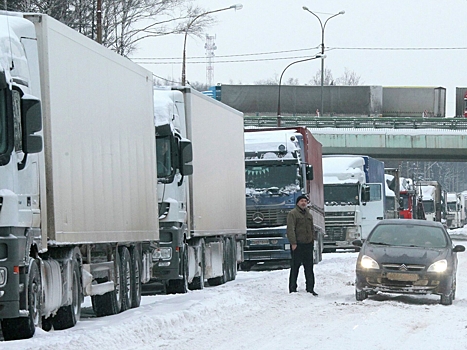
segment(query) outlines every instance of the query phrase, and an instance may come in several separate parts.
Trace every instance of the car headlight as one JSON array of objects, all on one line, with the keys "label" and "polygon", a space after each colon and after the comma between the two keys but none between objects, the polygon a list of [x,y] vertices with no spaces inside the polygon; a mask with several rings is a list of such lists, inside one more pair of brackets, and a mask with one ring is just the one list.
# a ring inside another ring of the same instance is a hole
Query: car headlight
[{"label": "car headlight", "polygon": [[361,267],[368,269],[379,269],[379,264],[372,258],[366,255],[363,255],[361,260],[360,263]]},{"label": "car headlight", "polygon": [[153,261],[157,261],[161,259],[164,260],[170,260],[172,257],[172,248],[170,247],[161,247],[159,248],[158,248],[153,251],[153,255],[152,257]]},{"label": "car headlight", "polygon": [[441,273],[446,271],[447,269],[447,261],[446,259],[442,259],[430,265],[427,271],[430,272],[436,272]]}]

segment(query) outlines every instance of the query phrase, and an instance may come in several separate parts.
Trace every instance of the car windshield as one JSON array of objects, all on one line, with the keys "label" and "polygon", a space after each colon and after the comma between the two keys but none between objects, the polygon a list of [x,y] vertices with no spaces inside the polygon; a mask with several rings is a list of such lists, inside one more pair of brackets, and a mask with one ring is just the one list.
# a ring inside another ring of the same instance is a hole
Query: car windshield
[{"label": "car windshield", "polygon": [[402,246],[414,247],[435,248],[444,248],[447,246],[448,242],[444,232],[442,228],[410,224],[404,225],[396,224],[398,225],[378,225],[371,234],[368,239],[369,243],[377,245]]}]

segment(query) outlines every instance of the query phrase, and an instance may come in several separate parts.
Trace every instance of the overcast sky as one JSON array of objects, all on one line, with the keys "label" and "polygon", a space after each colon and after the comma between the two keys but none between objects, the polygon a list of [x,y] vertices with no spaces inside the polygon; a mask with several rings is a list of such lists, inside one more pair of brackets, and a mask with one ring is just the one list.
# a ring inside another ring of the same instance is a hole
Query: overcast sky
[{"label": "overcast sky", "polygon": [[[213,80],[213,84],[252,84],[257,81],[278,78],[289,63],[317,54],[321,40],[321,28],[317,18],[302,9],[305,5],[324,21],[330,16],[342,10],[346,13],[329,20],[325,28],[326,68],[331,69],[334,79],[339,78],[346,68],[360,76],[363,85],[401,86],[442,86],[447,88],[447,117],[455,114],[455,87],[467,87],[467,71],[465,64],[467,53],[467,22],[464,17],[467,12],[467,0],[440,1],[436,0],[393,0],[389,1],[357,0],[350,1],[340,0],[313,1],[309,0],[197,0],[198,5],[208,10],[215,10],[239,3],[244,7],[241,11],[227,10],[215,14],[218,23],[208,29],[207,34],[216,36]],[[174,35],[162,38],[145,39],[133,57],[166,58],[144,66],[158,76],[179,81],[181,74],[181,60],[183,48],[183,35]],[[206,61],[205,38],[188,37],[186,80],[206,83]],[[307,84],[320,68],[319,59],[290,66],[284,74],[283,82],[290,78],[298,78],[300,84]],[[395,48],[432,48],[429,50],[388,50]]]}]

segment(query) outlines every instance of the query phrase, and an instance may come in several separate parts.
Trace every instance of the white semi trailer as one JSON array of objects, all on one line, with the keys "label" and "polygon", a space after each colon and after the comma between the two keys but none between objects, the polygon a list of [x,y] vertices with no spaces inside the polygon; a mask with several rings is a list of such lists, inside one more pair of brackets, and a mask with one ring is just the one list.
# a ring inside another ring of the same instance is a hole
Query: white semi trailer
[{"label": "white semi trailer", "polygon": [[0,17],[0,305],[0,317],[3,336],[7,340],[33,337],[35,327],[62,329],[73,327],[79,318],[83,296],[91,296],[94,311],[97,316],[114,314],[139,305],[141,297],[141,284],[149,281],[153,246],[158,239],[157,199],[156,145],[153,119],[152,74],[46,15],[1,12]]},{"label": "white semi trailer", "polygon": [[238,263],[243,262],[243,248],[246,235],[245,180],[243,123],[243,114],[226,105],[188,87],[156,88],[154,94],[154,108],[157,139],[159,212],[160,228],[160,244],[153,261],[152,283],[144,286],[144,292],[149,294],[162,287],[168,293],[184,293],[189,289],[203,289],[205,281],[212,285],[217,285],[235,279]]}]

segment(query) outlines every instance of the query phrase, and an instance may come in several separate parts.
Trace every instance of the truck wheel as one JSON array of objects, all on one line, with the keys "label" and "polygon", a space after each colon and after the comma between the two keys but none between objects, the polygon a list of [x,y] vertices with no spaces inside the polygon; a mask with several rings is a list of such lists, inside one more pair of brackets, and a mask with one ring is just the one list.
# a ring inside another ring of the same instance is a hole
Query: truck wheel
[{"label": "truck wheel", "polygon": [[453,301],[453,291],[451,290],[449,294],[442,294],[440,300],[440,304],[443,305],[452,305]]},{"label": "truck wheel", "polygon": [[231,238],[231,280],[235,280],[236,279],[237,269],[237,258],[236,243],[235,238]]},{"label": "truck wheel", "polygon": [[171,280],[169,281],[166,289],[168,294],[180,293],[182,294],[187,293],[188,289],[188,246],[187,244],[184,244],[181,259],[181,270],[182,278],[177,280]]},{"label": "truck wheel", "polygon": [[131,257],[128,249],[125,245],[119,248],[121,268],[120,281],[121,312],[131,308],[131,302],[133,298],[133,293],[132,283],[133,277],[132,270]]},{"label": "truck wheel", "polygon": [[61,330],[70,328],[75,326],[77,322],[80,318],[81,310],[81,304],[83,297],[82,292],[81,273],[79,263],[76,259],[73,259],[72,265],[73,263],[72,296],[72,301],[71,305],[64,306],[60,307],[56,314],[52,319],[52,323],[55,330]]},{"label": "truck wheel", "polygon": [[208,282],[210,286],[215,286],[223,284],[227,281],[228,275],[227,259],[226,254],[227,256],[226,249],[226,241],[224,241],[223,248],[223,256],[222,267],[223,275],[221,276],[208,279]]},{"label": "truck wheel", "polygon": [[226,238],[225,241],[224,263],[225,269],[225,282],[231,281],[233,279],[232,258],[232,251],[231,242],[230,238]]},{"label": "truck wheel", "polygon": [[114,270],[115,268],[115,289],[102,295],[97,295],[91,296],[91,299],[94,313],[98,317],[111,315],[118,314],[121,310],[121,295],[120,291],[121,269],[120,256],[117,250],[115,252]]},{"label": "truck wheel", "polygon": [[200,244],[200,272],[200,276],[194,277],[192,283],[189,284],[189,289],[192,290],[202,290],[204,287],[204,281],[205,277],[204,273],[205,267],[205,244],[203,239]]},{"label": "truck wheel", "polygon": [[141,264],[142,264],[139,251],[137,247],[132,247],[130,254],[131,258],[132,274],[132,279],[131,286],[133,290],[132,291],[131,308],[135,308],[140,306],[141,300],[142,291],[141,276]]},{"label": "truck wheel", "polygon": [[38,263],[35,259],[31,259],[29,267],[28,290],[28,309],[29,313],[28,317],[21,317],[10,319],[5,319],[1,321],[2,332],[5,340],[14,340],[31,338],[35,332],[35,327],[40,325],[41,316],[40,315],[42,290],[41,280]]}]

